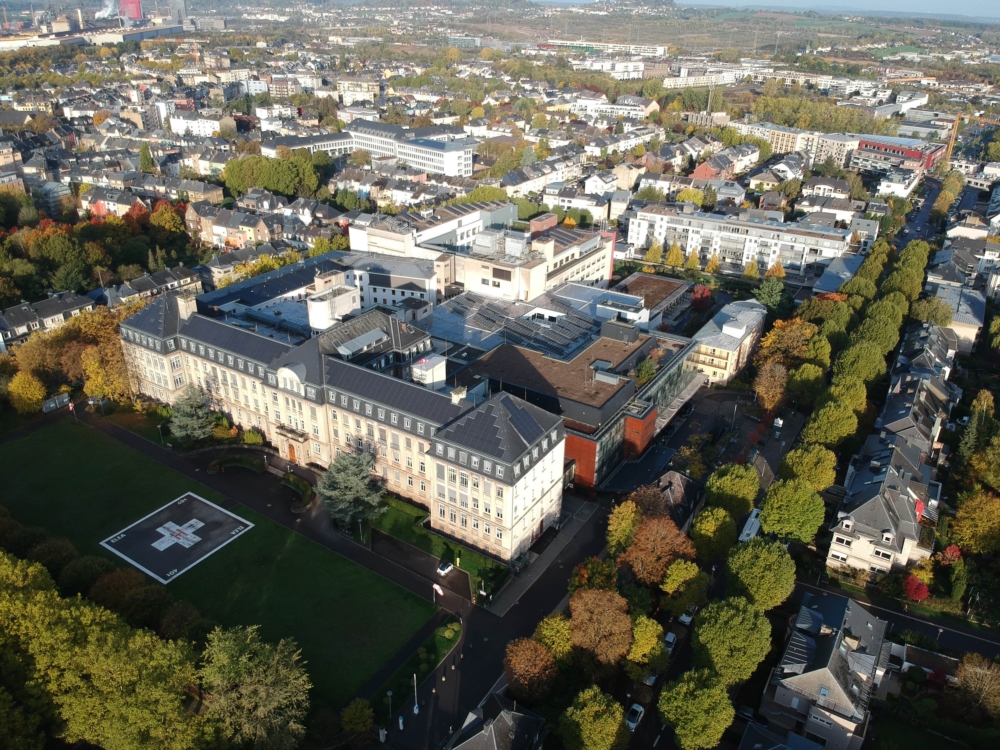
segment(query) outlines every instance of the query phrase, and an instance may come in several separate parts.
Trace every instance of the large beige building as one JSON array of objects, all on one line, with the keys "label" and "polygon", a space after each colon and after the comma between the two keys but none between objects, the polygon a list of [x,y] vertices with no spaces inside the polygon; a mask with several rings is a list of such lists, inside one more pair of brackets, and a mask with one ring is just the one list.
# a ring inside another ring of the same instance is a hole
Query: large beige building
[{"label": "large beige building", "polygon": [[565,436],[562,419],[503,392],[477,404],[466,401],[464,388],[445,393],[407,380],[415,363],[433,361],[430,335],[378,307],[295,345],[197,313],[195,300],[164,295],[122,323],[121,335],[127,365],[136,391],[166,404],[175,402],[189,385],[201,390],[215,410],[228,414],[233,424],[261,432],[287,462],[326,468],[341,451],[368,452],[374,459],[373,473],[382,479],[387,489],[427,508],[435,529],[505,561],[517,557],[560,515]]},{"label": "large beige building", "polygon": [[767,314],[766,306],[754,300],[729,303],[694,335],[695,349],[683,364],[686,370],[702,373],[711,384],[726,384],[749,363],[762,333]]}]

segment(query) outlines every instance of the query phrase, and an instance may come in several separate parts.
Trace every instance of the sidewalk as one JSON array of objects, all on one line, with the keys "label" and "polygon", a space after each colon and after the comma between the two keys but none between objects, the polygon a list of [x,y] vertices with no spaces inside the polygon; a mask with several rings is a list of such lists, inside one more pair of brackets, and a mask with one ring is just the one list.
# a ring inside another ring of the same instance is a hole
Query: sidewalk
[{"label": "sidewalk", "polygon": [[530,565],[517,576],[513,577],[507,585],[497,594],[489,608],[496,616],[503,617],[518,602],[526,591],[541,577],[597,510],[598,505],[564,493],[563,500],[563,513],[572,514],[571,518],[547,547]]}]

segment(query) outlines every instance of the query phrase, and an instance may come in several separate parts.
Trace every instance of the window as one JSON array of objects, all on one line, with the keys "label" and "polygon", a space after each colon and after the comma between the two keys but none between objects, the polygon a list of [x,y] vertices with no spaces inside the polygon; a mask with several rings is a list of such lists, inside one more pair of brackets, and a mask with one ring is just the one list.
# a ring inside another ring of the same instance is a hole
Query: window
[{"label": "window", "polygon": [[463,528],[467,527],[467,518],[466,514],[461,514],[460,520],[460,524]]},{"label": "window", "polygon": [[454,468],[448,467],[447,470],[447,476],[449,484],[456,484],[456,472]]},{"label": "window", "polygon": [[426,490],[426,484],[423,480],[420,483],[420,492],[425,494]]},{"label": "window", "polygon": [[419,472],[422,473],[426,473],[425,464],[425,463],[422,459],[419,463]]},{"label": "window", "polygon": [[496,468],[495,475],[499,478],[503,478],[503,467],[498,465]]},{"label": "window", "polygon": [[852,543],[851,540],[835,534],[834,541],[835,543],[846,547],[850,547]]},{"label": "window", "polygon": [[337,422],[338,421],[338,414],[336,410],[337,409],[331,409],[331,421]]},{"label": "window", "polygon": [[454,524],[456,521],[456,511],[450,509],[449,514],[449,519],[450,523]]},{"label": "window", "polygon": [[879,549],[875,549],[873,554],[875,557],[887,560],[891,560],[893,557],[892,553]]},{"label": "window", "polygon": [[497,485],[496,490],[496,494],[497,498],[502,499],[504,496],[504,488],[501,486]]},{"label": "window", "polygon": [[488,515],[491,514],[491,506],[489,502],[485,502],[484,505],[484,513]]},{"label": "window", "polygon": [[840,562],[845,562],[849,559],[847,556],[841,553],[835,552],[831,552],[830,555],[831,558]]},{"label": "window", "polygon": [[496,536],[497,540],[502,540],[503,536],[503,531],[500,527],[496,528]]},{"label": "window", "polygon": [[392,412],[391,417],[391,424],[396,425],[398,422],[398,415]]},{"label": "window", "polygon": [[408,475],[407,478],[407,484],[409,487],[413,487],[413,479],[412,475]]},{"label": "window", "polygon": [[474,517],[472,520],[472,526],[473,530],[478,530],[479,528],[480,523],[479,519]]},{"label": "window", "polygon": [[460,481],[459,482],[460,487],[464,488],[468,488],[469,484],[468,480],[468,476],[465,472],[461,472],[459,476]]},{"label": "window", "polygon": [[479,469],[479,457],[475,456],[471,457],[471,465],[472,469],[477,470]]},{"label": "window", "polygon": [[381,408],[380,407],[377,411],[378,415],[378,419],[384,421],[385,415],[385,410]]},{"label": "window", "polygon": [[441,456],[445,455],[444,454],[444,446],[440,443],[436,445],[436,455]]},{"label": "window", "polygon": [[405,429],[409,430],[410,428],[411,422],[409,418],[404,418],[403,423],[404,429]]},{"label": "window", "polygon": [[439,517],[443,519],[444,517],[445,519],[445,506],[443,505],[439,505]]},{"label": "window", "polygon": [[490,528],[490,524],[488,522],[484,522],[484,534],[489,535],[491,530]]},{"label": "window", "polygon": [[418,434],[424,434],[424,425],[423,423],[419,423],[418,422],[417,427]]}]

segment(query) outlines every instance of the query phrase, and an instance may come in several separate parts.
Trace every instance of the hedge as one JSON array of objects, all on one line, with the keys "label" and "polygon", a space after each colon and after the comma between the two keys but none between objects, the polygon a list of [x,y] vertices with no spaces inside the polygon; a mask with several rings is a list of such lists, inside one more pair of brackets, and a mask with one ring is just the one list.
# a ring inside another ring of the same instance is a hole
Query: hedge
[{"label": "hedge", "polygon": [[293,503],[292,508],[293,512],[299,512],[303,511],[311,505],[315,496],[315,491],[311,483],[296,474],[288,472],[283,475],[283,484],[293,489],[300,495],[300,499]]},{"label": "hedge", "polygon": [[215,474],[224,468],[233,466],[246,468],[258,473],[264,472],[266,468],[264,461],[251,456],[236,456],[225,456],[212,461],[208,467],[208,474]]}]

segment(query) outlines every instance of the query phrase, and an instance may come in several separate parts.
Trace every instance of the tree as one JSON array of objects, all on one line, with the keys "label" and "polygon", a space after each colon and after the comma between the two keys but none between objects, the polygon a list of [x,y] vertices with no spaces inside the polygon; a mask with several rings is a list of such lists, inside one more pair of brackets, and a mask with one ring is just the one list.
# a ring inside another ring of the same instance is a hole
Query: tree
[{"label": "tree", "polygon": [[844,376],[828,388],[817,400],[816,405],[821,406],[831,401],[837,401],[849,407],[859,416],[867,410],[867,388],[861,380],[854,377]]},{"label": "tree", "polygon": [[624,708],[595,685],[580,692],[569,707],[560,718],[557,732],[566,750],[623,750],[628,744],[630,735],[624,723]]},{"label": "tree", "polygon": [[989,420],[993,419],[994,413],[994,399],[993,395],[989,390],[981,389],[977,394],[970,408],[972,414],[978,419],[984,420]]},{"label": "tree", "polygon": [[788,390],[794,401],[800,404],[813,404],[825,385],[825,372],[819,365],[806,362],[789,373],[787,385]]},{"label": "tree", "polygon": [[521,638],[510,642],[506,649],[503,666],[508,685],[514,697],[520,700],[536,701],[543,700],[547,697],[558,674],[558,669],[554,658],[550,651],[536,641],[528,638]]},{"label": "tree", "polygon": [[824,371],[829,368],[831,360],[832,348],[830,341],[825,332],[821,331],[810,339],[807,348],[805,356],[808,362],[822,368]]},{"label": "tree", "polygon": [[362,735],[368,735],[374,727],[375,715],[368,700],[357,697],[341,710],[341,727],[344,731]]},{"label": "tree", "polygon": [[760,489],[760,480],[756,469],[751,465],[724,464],[709,476],[705,486],[707,506],[724,508],[735,520],[744,517],[751,511]]},{"label": "tree", "polygon": [[625,672],[632,680],[641,680],[665,667],[669,657],[665,649],[663,627],[656,621],[646,615],[638,615],[633,622],[633,640],[625,661]]},{"label": "tree", "polygon": [[867,345],[877,347],[882,358],[895,347],[899,339],[899,323],[885,317],[868,315],[851,334],[852,341],[856,343],[861,342]]},{"label": "tree", "polygon": [[976,653],[966,653],[962,658],[957,671],[958,687],[960,691],[973,705],[982,707],[994,715],[1000,710],[1000,665],[991,662],[988,658]]},{"label": "tree", "polygon": [[796,367],[806,356],[810,340],[817,334],[817,327],[810,323],[794,318],[789,320],[778,320],[771,329],[761,340],[754,362],[758,368],[771,361],[778,361],[787,368]]},{"label": "tree", "polygon": [[533,638],[550,652],[558,665],[565,665],[570,662],[573,651],[573,638],[570,622],[562,613],[550,615],[542,620],[536,627]]},{"label": "tree", "polygon": [[675,199],[675,203],[683,203],[688,202],[693,203],[700,208],[703,205],[705,197],[703,192],[694,188],[687,188],[678,192]]},{"label": "tree", "polygon": [[918,602],[928,598],[930,594],[928,585],[911,573],[903,581],[903,591],[905,595],[909,600]]},{"label": "tree", "polygon": [[783,365],[777,362],[769,362],[759,369],[754,381],[753,387],[757,394],[760,406],[769,411],[776,409],[784,401],[786,387],[788,379],[788,371]]},{"label": "tree", "polygon": [[706,208],[714,208],[718,201],[717,191],[710,185],[705,186],[703,204]]},{"label": "tree", "polygon": [[713,252],[706,264],[705,271],[706,274],[713,275],[718,273],[720,268],[720,262],[717,253]]},{"label": "tree", "polygon": [[979,420],[973,419],[968,424],[963,431],[957,450],[957,455],[960,466],[967,466],[975,454],[979,444]]},{"label": "tree", "polygon": [[112,115],[110,111],[106,109],[98,109],[94,114],[92,119],[94,126],[99,126],[109,119]]},{"label": "tree", "polygon": [[732,685],[747,680],[767,655],[771,646],[771,626],[762,611],[741,597],[734,597],[713,602],[706,606],[699,617],[693,636],[694,661],[696,668],[705,668],[714,670],[725,685]]},{"label": "tree", "polygon": [[225,738],[234,744],[281,750],[294,748],[305,731],[304,722],[309,706],[309,691],[312,687],[298,648],[294,640],[284,639],[273,645],[260,639],[258,626],[217,629],[208,635],[199,674],[202,685],[211,698],[207,703],[209,714],[219,726]]},{"label": "tree", "polygon": [[371,469],[374,464],[373,457],[367,452],[356,454],[341,452],[324,473],[317,484],[316,491],[322,498],[333,520],[346,526],[350,526],[360,520],[372,520],[386,511],[381,485],[372,477]]},{"label": "tree", "polygon": [[687,671],[678,679],[665,685],[658,700],[659,714],[663,722],[673,727],[677,743],[682,750],[704,750],[716,747],[720,742],[724,733],[734,720],[735,713],[725,684],[709,669]]},{"label": "tree", "polygon": [[775,260],[774,264],[768,269],[765,275],[766,278],[774,278],[780,280],[785,278],[786,274],[780,259],[781,258]]},{"label": "tree", "polygon": [[788,479],[774,482],[768,489],[765,495],[760,517],[761,526],[766,534],[773,534],[782,539],[809,544],[814,540],[816,534],[824,519],[825,507],[822,499],[811,484],[801,479]]},{"label": "tree", "polygon": [[485,109],[481,106],[474,106],[469,115],[471,119],[477,119],[485,117]]},{"label": "tree", "polygon": [[663,492],[655,485],[644,485],[639,487],[627,496],[626,502],[630,501],[635,504],[643,517],[652,517],[665,515],[669,513],[669,509],[665,501]]},{"label": "tree", "polygon": [[753,295],[763,304],[771,310],[776,309],[782,302],[784,295],[784,284],[779,277],[770,276],[758,287],[752,291]]},{"label": "tree", "polygon": [[951,325],[954,311],[944,300],[938,297],[933,297],[926,299],[914,300],[910,307],[910,315],[916,320],[930,322],[942,327],[947,327]]},{"label": "tree", "polygon": [[1000,551],[1000,497],[984,490],[979,490],[960,498],[957,514],[949,529],[951,540],[963,549],[978,554]]},{"label": "tree", "polygon": [[675,240],[671,245],[664,261],[665,264],[675,268],[684,265],[684,257],[683,252]]},{"label": "tree", "polygon": [[644,256],[644,260],[646,263],[657,264],[661,264],[663,260],[663,250],[660,241],[654,238],[651,242]]},{"label": "tree", "polygon": [[708,560],[722,559],[726,556],[738,537],[736,526],[732,516],[722,507],[710,507],[704,509],[694,520],[691,532],[692,541],[695,546],[699,559]]},{"label": "tree", "polygon": [[40,411],[46,395],[46,388],[39,378],[29,372],[22,371],[15,374],[7,386],[7,395],[11,404],[19,414],[28,414]]},{"label": "tree", "polygon": [[793,449],[786,454],[779,468],[779,475],[782,480],[801,480],[808,484],[813,490],[820,492],[833,484],[835,480],[836,456],[833,452],[822,446],[813,444],[806,444]]},{"label": "tree", "polygon": [[815,443],[828,446],[835,446],[857,431],[858,425],[857,416],[850,407],[838,401],[829,401],[812,414],[801,433],[803,442],[808,443]]},{"label": "tree", "polygon": [[691,306],[692,310],[699,312],[707,310],[711,304],[712,300],[712,292],[709,286],[702,284],[696,284],[691,291]]},{"label": "tree", "polygon": [[618,663],[627,653],[632,643],[632,628],[626,600],[615,592],[596,589],[581,589],[570,597],[570,624],[573,645],[592,654],[599,664],[611,666]]},{"label": "tree", "polygon": [[745,266],[741,277],[746,280],[758,280],[760,277],[759,265],[757,260],[753,259]]},{"label": "tree", "polygon": [[691,270],[700,270],[700,261],[697,250],[692,250],[688,256],[684,263],[684,268]]},{"label": "tree", "polygon": [[209,438],[212,434],[213,424],[213,418],[202,393],[193,385],[189,385],[172,406],[173,414],[170,420],[170,431],[177,439],[193,442]]},{"label": "tree", "polygon": [[637,366],[635,376],[638,385],[642,385],[650,381],[655,377],[657,370],[656,361],[649,357],[645,357]]},{"label": "tree", "polygon": [[790,596],[795,584],[795,565],[788,552],[781,543],[758,536],[747,542],[734,546],[727,559],[727,569],[728,595],[741,596],[762,610],[772,609],[782,603]]},{"label": "tree", "polygon": [[635,502],[631,500],[626,500],[613,508],[608,518],[607,543],[609,556],[613,558],[625,550],[631,543],[634,532],[641,520],[642,514]]},{"label": "tree", "polygon": [[591,557],[581,562],[574,568],[569,581],[569,591],[572,593],[580,589],[594,588],[608,590],[617,590],[617,569],[611,561],[604,561],[596,557]]},{"label": "tree", "polygon": [[147,142],[143,142],[139,153],[140,167],[140,171],[146,173],[154,173],[156,170],[156,164],[151,155],[150,149]]},{"label": "tree", "polygon": [[696,563],[686,560],[680,559],[674,561],[668,568],[660,587],[669,597],[661,600],[661,605],[675,616],[681,615],[692,606],[703,606],[707,600],[706,593],[710,583],[708,575],[700,570]]},{"label": "tree", "polygon": [[619,557],[619,564],[629,567],[638,582],[650,586],[655,585],[661,582],[670,563],[679,558],[692,558],[695,553],[694,547],[689,538],[679,530],[673,520],[668,516],[643,519],[634,533],[632,544]]},{"label": "tree", "polygon": [[86,595],[100,578],[114,569],[114,565],[107,558],[96,556],[81,556],[67,563],[60,573],[58,579],[59,590],[65,597],[73,597],[77,595]]},{"label": "tree", "polygon": [[351,165],[357,167],[362,167],[371,163],[371,157],[369,152],[362,149],[358,149],[351,153],[348,160]]}]

